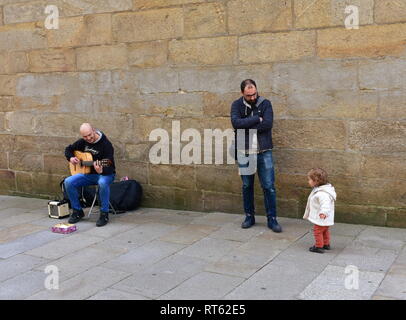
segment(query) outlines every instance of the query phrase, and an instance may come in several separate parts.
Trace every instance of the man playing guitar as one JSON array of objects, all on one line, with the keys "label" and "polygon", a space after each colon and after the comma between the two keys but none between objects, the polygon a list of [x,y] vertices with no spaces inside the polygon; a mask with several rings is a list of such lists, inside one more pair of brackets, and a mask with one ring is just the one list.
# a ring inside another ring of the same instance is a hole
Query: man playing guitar
[{"label": "man playing guitar", "polygon": [[[79,200],[79,188],[88,185],[99,185],[99,194],[101,205],[100,212],[100,216],[96,224],[98,227],[103,226],[108,223],[109,219],[108,212],[109,214],[110,185],[114,180],[115,176],[114,149],[111,143],[107,138],[105,134],[100,131],[96,130],[88,123],[83,123],[80,128],[81,139],[66,147],[65,151],[65,155],[70,164],[75,167],[81,165],[81,159],[74,155],[78,151],[92,154],[93,161],[91,169],[89,174],[79,173],[75,174],[65,179],[64,186],[73,210],[68,222],[73,224],[78,222],[85,216]],[[108,160],[109,166],[101,165]]]}]

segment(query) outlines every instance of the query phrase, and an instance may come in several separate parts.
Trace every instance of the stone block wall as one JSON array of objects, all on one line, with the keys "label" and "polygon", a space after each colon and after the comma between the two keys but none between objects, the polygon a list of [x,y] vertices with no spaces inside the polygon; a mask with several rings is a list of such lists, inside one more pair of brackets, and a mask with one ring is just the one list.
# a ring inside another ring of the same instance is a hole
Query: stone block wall
[{"label": "stone block wall", "polygon": [[[240,96],[239,85],[244,78],[255,78],[260,93],[272,101],[275,115],[274,132],[276,179],[279,215],[301,218],[310,191],[306,181],[306,173],[311,167],[320,166],[327,170],[338,194],[336,221],[406,228],[406,0],[366,0],[96,0],[0,0],[0,193],[7,194],[52,197],[59,193],[59,181],[69,173],[63,154],[65,146],[79,137],[78,128],[82,122],[90,122],[107,134],[115,146],[119,178],[126,175],[137,180],[143,185],[145,193],[143,205],[178,209],[242,213],[241,184],[235,165],[197,164],[187,165],[150,163],[148,153],[154,142],[149,141],[149,133],[158,127],[171,131],[173,121],[179,121],[182,132],[191,127],[203,134],[205,129],[231,129],[229,114],[231,102]],[[60,16],[58,29],[46,29],[44,8],[51,4],[57,6]],[[347,14],[344,9],[351,4],[359,8],[359,29],[348,30],[344,24]],[[258,214],[264,214],[261,187],[256,185]]]}]

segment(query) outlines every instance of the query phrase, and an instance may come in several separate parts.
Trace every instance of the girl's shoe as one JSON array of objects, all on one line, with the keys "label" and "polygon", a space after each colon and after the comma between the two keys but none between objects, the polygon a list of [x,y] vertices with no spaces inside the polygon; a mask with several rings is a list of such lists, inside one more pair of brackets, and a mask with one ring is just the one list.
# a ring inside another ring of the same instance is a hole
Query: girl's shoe
[{"label": "girl's shoe", "polygon": [[324,245],[323,248],[325,250],[331,250],[330,245]]},{"label": "girl's shoe", "polygon": [[323,248],[320,248],[318,247],[313,246],[309,248],[309,251],[317,253],[324,253]]}]

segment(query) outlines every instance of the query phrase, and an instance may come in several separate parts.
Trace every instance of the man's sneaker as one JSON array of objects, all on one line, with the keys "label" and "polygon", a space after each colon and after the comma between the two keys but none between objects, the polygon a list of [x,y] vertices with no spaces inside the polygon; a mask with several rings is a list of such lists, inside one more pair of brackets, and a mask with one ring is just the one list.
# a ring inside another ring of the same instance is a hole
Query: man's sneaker
[{"label": "man's sneaker", "polygon": [[99,218],[96,223],[96,226],[99,227],[103,226],[107,224],[109,220],[108,212],[100,212],[100,214]]},{"label": "man's sneaker", "polygon": [[331,249],[330,245],[325,245],[324,244],[323,249],[327,250],[331,250]]},{"label": "man's sneaker", "polygon": [[309,251],[317,253],[321,253],[322,254],[324,253],[323,248],[315,247],[317,246],[313,246],[309,248]]},{"label": "man's sneaker", "polygon": [[276,233],[278,233],[282,232],[282,228],[281,227],[278,223],[276,219],[277,218],[271,217],[267,217],[268,221],[267,223],[269,228]]},{"label": "man's sneaker", "polygon": [[245,229],[249,228],[255,224],[255,216],[253,215],[249,215],[247,214],[245,219],[244,222],[243,222],[241,227],[244,229]]},{"label": "man's sneaker", "polygon": [[78,222],[84,217],[84,213],[83,210],[77,210],[73,209],[73,211],[68,221],[70,224],[74,224]]}]

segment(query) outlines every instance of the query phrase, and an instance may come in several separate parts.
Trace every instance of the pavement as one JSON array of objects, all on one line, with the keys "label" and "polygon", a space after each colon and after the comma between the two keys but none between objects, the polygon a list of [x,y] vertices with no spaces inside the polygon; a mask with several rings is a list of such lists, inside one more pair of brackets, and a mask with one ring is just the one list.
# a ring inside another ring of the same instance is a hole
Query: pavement
[{"label": "pavement", "polygon": [[216,212],[208,213],[148,208],[144,208],[111,217],[109,224],[101,228],[94,226],[99,214],[94,214],[76,224],[78,231],[65,235],[51,232],[51,226],[68,220],[49,219],[46,200],[7,196],[0,196],[0,299],[15,300],[29,299],[120,300],[305,300],[325,299],[354,300],[406,299],[406,229],[389,228],[337,223],[331,229],[331,250],[322,254],[312,253],[307,250],[314,243],[310,223],[301,219],[278,218],[284,232],[277,234],[267,228],[265,216],[257,215],[257,224],[249,229],[241,229],[242,215]]}]

